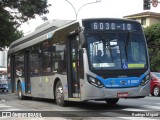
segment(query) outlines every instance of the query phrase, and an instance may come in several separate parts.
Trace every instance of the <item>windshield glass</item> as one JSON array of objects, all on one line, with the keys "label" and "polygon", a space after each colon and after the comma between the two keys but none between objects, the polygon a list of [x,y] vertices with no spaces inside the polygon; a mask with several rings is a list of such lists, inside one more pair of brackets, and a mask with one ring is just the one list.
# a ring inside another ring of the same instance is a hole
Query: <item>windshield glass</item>
[{"label": "windshield glass", "polygon": [[99,32],[89,32],[85,34],[87,42],[88,58],[89,58],[90,68],[93,69],[100,69],[104,70],[113,69],[130,69],[141,68],[145,68],[147,64],[146,50],[144,38],[143,34],[139,34],[135,32],[112,32],[114,33],[101,31]]},{"label": "windshield glass", "polygon": [[156,76],[156,77],[160,79],[160,73],[156,72],[152,72],[152,74]]}]

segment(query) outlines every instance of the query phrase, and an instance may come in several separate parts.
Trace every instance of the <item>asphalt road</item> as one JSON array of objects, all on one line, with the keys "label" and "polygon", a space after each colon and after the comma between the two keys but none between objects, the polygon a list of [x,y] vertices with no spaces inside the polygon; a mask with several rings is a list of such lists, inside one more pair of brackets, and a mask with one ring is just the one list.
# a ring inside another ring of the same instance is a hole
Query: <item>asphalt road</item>
[{"label": "asphalt road", "polygon": [[[100,119],[100,120],[108,118],[109,119],[120,119],[124,120],[125,119],[129,120],[131,119],[135,120],[136,118],[141,120],[142,119],[152,119],[156,120],[160,119],[160,97],[155,97],[149,96],[144,98],[138,99],[120,99],[118,103],[115,105],[109,105],[102,101],[97,101],[77,102],[71,102],[65,107],[61,107],[55,104],[53,100],[47,99],[43,99],[35,98],[31,100],[19,100],[16,94],[12,93],[13,94],[7,93],[0,93],[0,112],[9,111],[16,113],[21,113],[19,114],[23,117],[27,114],[32,115],[31,117],[31,119],[33,119],[32,117],[38,117],[36,118],[40,120],[43,119],[56,119],[54,120],[61,119],[67,119],[72,120],[70,119],[83,120],[93,119],[95,120]],[[35,116],[31,113],[34,113],[38,116]],[[14,117],[17,117],[18,114],[15,114]],[[4,118],[2,119],[8,119],[6,118],[2,117]]]}]

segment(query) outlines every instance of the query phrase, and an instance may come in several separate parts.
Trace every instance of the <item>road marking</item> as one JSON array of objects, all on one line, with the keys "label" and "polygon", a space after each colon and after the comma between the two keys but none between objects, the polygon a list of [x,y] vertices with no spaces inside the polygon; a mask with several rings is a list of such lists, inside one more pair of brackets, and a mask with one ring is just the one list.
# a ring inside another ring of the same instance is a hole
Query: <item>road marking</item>
[{"label": "road marking", "polygon": [[160,110],[160,106],[155,106],[147,105],[143,105],[143,107],[148,108],[155,109],[158,110],[156,109]]},{"label": "road marking", "polygon": [[[2,109],[0,111],[17,111],[21,109],[13,108],[13,106],[8,106],[4,104],[0,104],[0,108],[4,108],[4,109]],[[5,108],[7,108],[5,109]],[[7,109],[8,108],[8,109]]]},{"label": "road marking", "polygon": [[156,119],[152,118],[142,117],[116,117],[118,118],[128,120],[159,120],[155,118]]},{"label": "road marking", "polygon": [[140,109],[130,108],[125,108],[127,109],[123,109],[121,110],[130,111],[151,111],[149,110]]},{"label": "road marking", "polygon": [[0,108],[5,107],[13,107],[11,106],[7,106],[3,105],[5,106],[0,106]]},{"label": "road marking", "polygon": [[19,111],[21,109],[15,109],[17,108],[13,109],[15,108],[9,108],[11,109],[6,109],[0,110],[1,111]]}]

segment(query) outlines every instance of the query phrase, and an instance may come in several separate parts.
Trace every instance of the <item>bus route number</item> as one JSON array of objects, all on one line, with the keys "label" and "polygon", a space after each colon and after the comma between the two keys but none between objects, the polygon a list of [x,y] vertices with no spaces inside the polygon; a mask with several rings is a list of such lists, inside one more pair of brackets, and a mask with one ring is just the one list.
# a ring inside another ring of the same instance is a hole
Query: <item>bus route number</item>
[{"label": "bus route number", "polygon": [[107,23],[99,22],[101,23],[95,22],[94,21],[92,29],[93,28],[95,30],[131,30],[132,28],[131,29],[131,24],[127,23],[128,24],[124,23]]}]

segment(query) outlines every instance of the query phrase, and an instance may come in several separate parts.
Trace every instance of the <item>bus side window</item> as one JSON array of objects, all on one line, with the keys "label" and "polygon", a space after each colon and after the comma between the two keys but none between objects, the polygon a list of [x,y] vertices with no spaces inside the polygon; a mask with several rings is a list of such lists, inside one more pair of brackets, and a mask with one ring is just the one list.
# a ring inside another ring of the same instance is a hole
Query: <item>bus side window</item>
[{"label": "bus side window", "polygon": [[59,43],[57,44],[53,44],[55,52],[54,50],[52,53],[53,57],[52,55],[52,67],[54,72],[60,72],[60,73],[65,71],[65,69],[66,63],[64,58],[65,56],[65,44],[63,43]]},{"label": "bus side window", "polygon": [[43,72],[44,74],[49,73],[51,73],[51,55],[50,46],[48,42],[46,42],[42,44],[42,49],[43,51],[42,56],[43,60],[42,58],[43,62]]},{"label": "bus side window", "polygon": [[41,71],[41,66],[42,64],[41,59],[42,61],[41,54],[41,50],[39,45],[36,45],[31,48],[30,59],[30,67],[31,69],[30,70],[31,76],[39,75],[39,74]]},{"label": "bus side window", "polygon": [[17,53],[16,56],[16,76],[19,77],[23,76],[24,74],[24,55],[21,53]]}]

